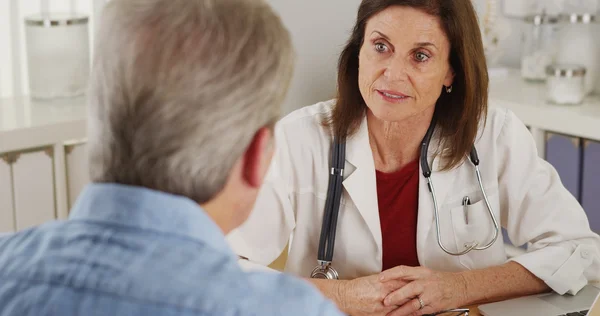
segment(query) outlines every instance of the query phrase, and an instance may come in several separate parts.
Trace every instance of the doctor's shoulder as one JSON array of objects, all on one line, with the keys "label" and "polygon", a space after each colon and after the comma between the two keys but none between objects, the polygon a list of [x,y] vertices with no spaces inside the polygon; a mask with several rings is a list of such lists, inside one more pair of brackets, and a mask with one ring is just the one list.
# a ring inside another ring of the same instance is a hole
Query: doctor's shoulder
[{"label": "doctor's shoulder", "polygon": [[281,165],[289,164],[292,168],[302,166],[308,168],[310,164],[317,164],[314,166],[321,166],[322,162],[326,164],[333,138],[333,132],[325,123],[330,116],[335,100],[330,100],[301,108],[292,112],[276,123],[275,130],[275,138],[278,150],[286,153],[279,158],[288,160]]},{"label": "doctor's shoulder", "polygon": [[489,146],[495,147],[494,152],[509,150],[513,142],[518,142],[522,144],[524,141],[528,145],[534,146],[533,138],[524,123],[511,111],[505,108],[494,107],[488,109],[485,119],[482,119],[479,125],[479,130],[475,141],[475,145],[478,151],[480,147],[487,148],[481,152],[488,151]]},{"label": "doctor's shoulder", "polygon": [[300,108],[290,113],[277,122],[276,127],[276,136],[285,136],[287,141],[301,142],[308,141],[309,143],[317,138],[321,138],[332,139],[332,130],[324,124],[328,119],[332,113],[332,109],[335,104],[335,99],[333,99]]}]

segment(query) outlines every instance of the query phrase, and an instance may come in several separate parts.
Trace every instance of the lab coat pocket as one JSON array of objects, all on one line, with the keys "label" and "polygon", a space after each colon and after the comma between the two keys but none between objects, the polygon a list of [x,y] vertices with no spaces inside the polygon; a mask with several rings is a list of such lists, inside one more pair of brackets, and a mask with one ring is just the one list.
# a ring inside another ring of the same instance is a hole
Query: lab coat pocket
[{"label": "lab coat pocket", "polygon": [[[477,243],[477,247],[482,247],[487,245],[493,240],[495,229],[494,223],[490,215],[484,199],[480,200],[467,206],[452,207],[450,211],[452,219],[454,238],[454,247],[450,251],[459,252],[465,250],[471,243]],[[459,256],[459,259],[462,265],[469,269],[488,267],[492,265],[501,264],[506,261],[506,256],[503,245],[502,236],[498,231],[498,236],[493,245],[484,250],[473,250],[466,254]],[[488,196],[489,201],[499,226],[500,225],[498,196],[497,191]]]}]

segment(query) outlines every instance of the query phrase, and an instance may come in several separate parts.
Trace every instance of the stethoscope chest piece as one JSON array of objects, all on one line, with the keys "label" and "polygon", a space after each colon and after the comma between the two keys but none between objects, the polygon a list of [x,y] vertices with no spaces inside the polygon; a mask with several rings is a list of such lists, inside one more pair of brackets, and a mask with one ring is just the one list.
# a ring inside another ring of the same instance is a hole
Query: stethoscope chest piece
[{"label": "stethoscope chest piece", "polygon": [[323,279],[338,280],[339,278],[338,272],[331,266],[331,263],[327,262],[322,262],[320,261],[318,266],[316,266],[313,270],[311,274],[311,278],[319,279]]}]

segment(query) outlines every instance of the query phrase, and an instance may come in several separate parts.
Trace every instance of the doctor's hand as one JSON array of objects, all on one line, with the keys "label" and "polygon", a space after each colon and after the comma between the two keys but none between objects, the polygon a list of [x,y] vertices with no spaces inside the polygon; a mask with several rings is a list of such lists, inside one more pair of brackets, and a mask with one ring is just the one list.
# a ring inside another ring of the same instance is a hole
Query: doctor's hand
[{"label": "doctor's hand", "polygon": [[390,307],[401,306],[387,314],[391,316],[418,315],[430,314],[446,310],[463,306],[467,301],[467,286],[465,280],[461,273],[441,272],[435,271],[422,267],[415,267],[399,266],[385,271],[380,274],[380,281],[384,284],[388,283],[397,284],[398,281],[403,281],[409,283],[386,296],[384,300],[384,306]]},{"label": "doctor's hand", "polygon": [[344,284],[342,309],[347,313],[353,316],[372,315],[387,315],[399,307],[392,304],[384,307],[383,301],[389,294],[407,284],[404,280],[397,279],[381,282],[379,275],[372,275],[348,281]]}]

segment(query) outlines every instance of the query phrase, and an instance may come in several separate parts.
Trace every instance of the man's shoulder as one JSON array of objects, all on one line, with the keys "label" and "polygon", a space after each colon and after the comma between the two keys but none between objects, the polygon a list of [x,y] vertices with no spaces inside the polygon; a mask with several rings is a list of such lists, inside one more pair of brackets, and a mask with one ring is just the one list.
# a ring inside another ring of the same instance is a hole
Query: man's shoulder
[{"label": "man's shoulder", "polygon": [[[150,235],[145,232],[112,230],[83,223],[68,222],[49,224],[0,239],[0,279],[9,278],[20,284],[19,288],[5,289],[9,292],[23,290],[26,286],[52,288],[64,290],[77,289],[79,295],[87,297],[86,302],[99,301],[105,295],[109,295],[115,304],[123,303],[128,305],[173,307],[183,311],[201,314],[276,315],[337,315],[335,307],[307,282],[277,272],[246,272],[241,269],[235,257],[225,249],[216,249],[200,242],[161,235]],[[31,300],[44,301],[42,297],[32,297]],[[7,298],[0,295],[0,302]],[[37,280],[29,279],[34,274]],[[52,265],[48,265],[49,260],[53,260]]]},{"label": "man's shoulder", "polygon": [[49,247],[50,245],[44,241],[50,236],[52,236],[59,232],[64,232],[65,221],[52,221],[36,227],[27,228],[15,233],[3,233],[0,236],[0,273],[5,266],[1,264],[1,262],[14,262],[24,258],[29,263],[28,257],[43,247]]},{"label": "man's shoulder", "polygon": [[327,299],[313,286],[307,281],[281,273],[259,271],[261,272],[245,272],[245,277],[248,287],[252,289],[254,293],[250,298],[250,305],[252,301],[265,305],[272,305],[265,312],[272,314],[301,315],[342,315],[332,302]]},{"label": "man's shoulder", "polygon": [[[342,315],[333,304],[308,282],[279,272],[247,272],[241,269],[237,261],[229,256],[225,256],[217,249],[207,248],[187,260],[173,259],[167,260],[174,269],[168,273],[172,275],[162,285],[169,289],[169,303],[181,305],[182,301],[192,303],[187,306],[190,310],[197,310],[210,314],[233,313],[237,315],[288,315],[292,316],[329,315]],[[147,283],[144,287],[151,286]]]}]

